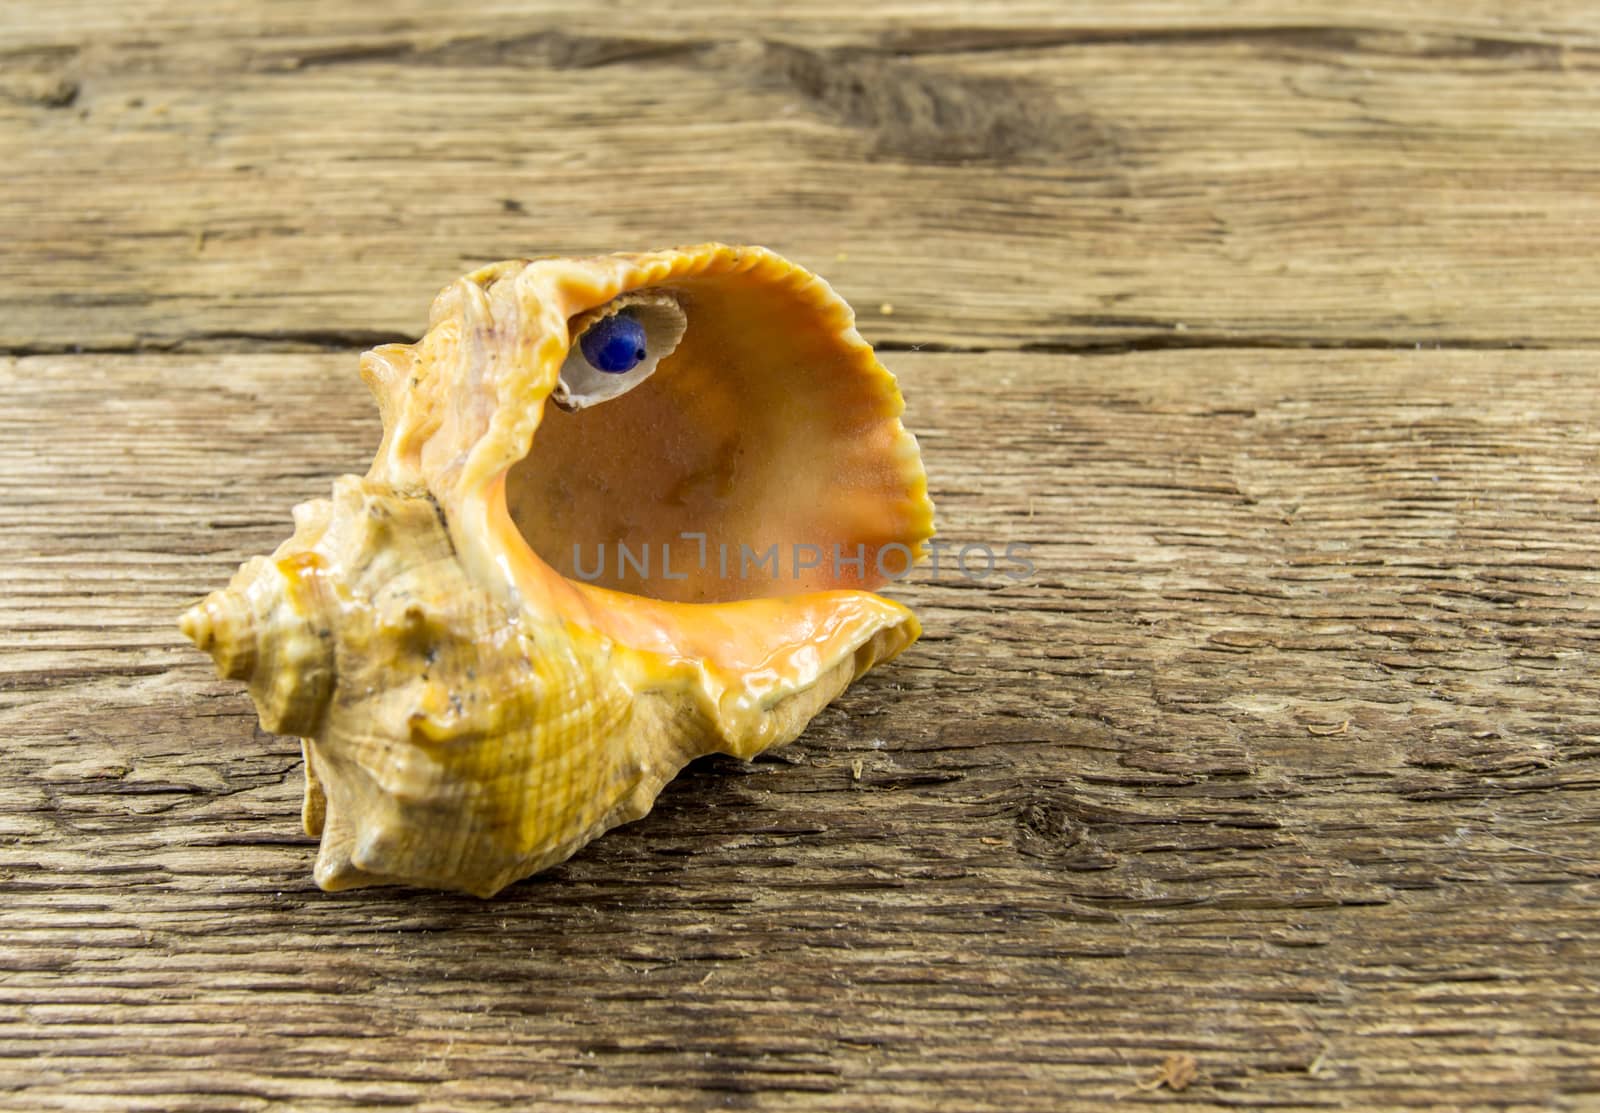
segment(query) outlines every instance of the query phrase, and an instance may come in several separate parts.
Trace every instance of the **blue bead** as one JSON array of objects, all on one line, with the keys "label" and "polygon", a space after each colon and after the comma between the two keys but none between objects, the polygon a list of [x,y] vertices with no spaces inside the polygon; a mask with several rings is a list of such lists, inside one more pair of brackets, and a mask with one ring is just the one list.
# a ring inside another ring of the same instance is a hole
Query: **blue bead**
[{"label": "blue bead", "polygon": [[608,373],[618,374],[630,371],[647,357],[646,334],[643,326],[636,318],[624,312],[619,312],[599,321],[585,332],[580,339],[580,346],[585,359],[597,370]]}]

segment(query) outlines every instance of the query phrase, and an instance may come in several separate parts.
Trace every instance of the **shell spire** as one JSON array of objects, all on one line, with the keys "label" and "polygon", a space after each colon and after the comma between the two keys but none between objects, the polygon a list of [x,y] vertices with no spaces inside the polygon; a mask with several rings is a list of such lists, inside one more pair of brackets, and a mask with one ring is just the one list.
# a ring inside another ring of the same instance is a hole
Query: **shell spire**
[{"label": "shell spire", "polygon": [[317,731],[332,687],[331,637],[328,616],[322,613],[316,586],[318,563],[308,554],[292,554],[279,561],[256,557],[242,567],[229,588],[213,593],[180,616],[180,630],[200,648],[211,654],[221,677],[246,681],[265,730],[304,737]]},{"label": "shell spire", "polygon": [[429,331],[416,345],[386,345],[363,356],[362,373],[378,400],[385,436],[366,478],[340,477],[330,498],[297,506],[295,535],[182,616],[182,631],[215,659],[220,675],[247,682],[265,729],[303,737],[307,771],[306,829],[323,838],[314,877],[326,889],[401,882],[487,894],[568,856],[604,830],[646,814],[662,786],[691,758],[715,751],[746,758],[789,741],[852,680],[913,642],[920,629],[910,611],[870,590],[910,568],[933,529],[917,442],[901,427],[899,389],[855,331],[850,310],[820,279],[762,249],[712,245],[639,255],[505,262],[464,276],[435,299]]}]

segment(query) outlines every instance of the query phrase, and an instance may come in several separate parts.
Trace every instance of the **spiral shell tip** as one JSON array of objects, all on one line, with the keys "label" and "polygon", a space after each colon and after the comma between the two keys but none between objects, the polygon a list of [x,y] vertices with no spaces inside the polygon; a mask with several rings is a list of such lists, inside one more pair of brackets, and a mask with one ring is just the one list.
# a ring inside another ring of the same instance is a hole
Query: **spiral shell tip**
[{"label": "spiral shell tip", "polygon": [[239,600],[226,591],[213,593],[184,612],[179,620],[180,631],[199,648],[213,656],[220,676],[232,679],[247,679],[255,664],[256,650],[251,617]]}]

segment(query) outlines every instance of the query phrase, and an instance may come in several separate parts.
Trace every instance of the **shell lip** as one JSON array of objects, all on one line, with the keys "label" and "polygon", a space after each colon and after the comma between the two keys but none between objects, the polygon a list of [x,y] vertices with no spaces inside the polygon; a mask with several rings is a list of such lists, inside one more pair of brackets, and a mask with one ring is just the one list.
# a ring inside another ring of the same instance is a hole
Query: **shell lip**
[{"label": "shell lip", "polygon": [[[652,376],[681,373],[683,361],[705,356],[706,340],[693,323],[704,291],[753,288],[783,303],[825,350],[820,362],[837,366],[839,376],[853,379],[854,405],[867,404],[878,441],[869,465],[889,477],[881,501],[852,513],[888,521],[877,541],[898,544],[907,550],[888,564],[906,569],[925,559],[934,529],[933,509],[917,443],[899,420],[904,404],[895,380],[856,329],[853,312],[824,280],[764,248],[712,244],[640,255],[613,255],[584,260],[538,259],[515,273],[496,269],[494,291],[504,290],[522,318],[560,319],[564,327],[546,332],[529,353],[535,366],[518,370],[501,384],[490,431],[472,448],[473,462],[462,474],[451,518],[476,518],[494,528],[476,537],[493,536],[500,551],[493,561],[515,589],[526,560],[504,561],[502,553],[527,548],[541,565],[549,551],[524,536],[506,500],[510,476],[545,459],[543,440],[567,419],[543,413],[546,396],[565,414],[613,403]],[[581,357],[577,339],[591,322],[643,299],[660,297],[686,316],[671,351],[624,391],[575,401],[564,371]],[[903,577],[905,570],[889,576],[878,564],[855,578],[797,580],[748,597],[839,588],[870,590]],[[846,480],[814,491],[817,503],[842,500]],[[823,546],[846,539],[815,528],[802,541]],[[558,571],[582,592],[592,585],[557,558]],[[828,405],[825,388],[811,388],[819,407]],[[639,592],[614,582],[603,585],[630,595]],[[683,537],[693,536],[695,526],[686,513]],[[564,369],[558,377],[539,370],[554,365]],[[676,501],[662,491],[660,502]]]}]

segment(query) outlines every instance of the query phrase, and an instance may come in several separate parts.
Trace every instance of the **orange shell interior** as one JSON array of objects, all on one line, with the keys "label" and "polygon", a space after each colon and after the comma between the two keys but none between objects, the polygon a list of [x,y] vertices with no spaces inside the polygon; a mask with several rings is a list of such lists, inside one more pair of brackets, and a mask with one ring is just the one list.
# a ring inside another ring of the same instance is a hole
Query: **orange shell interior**
[{"label": "orange shell interior", "polygon": [[900,425],[901,397],[862,344],[784,284],[737,281],[738,276],[701,274],[652,284],[677,296],[690,322],[682,342],[647,381],[621,397],[573,414],[548,406],[530,454],[511,469],[506,483],[509,514],[537,555],[562,576],[613,589],[675,602],[716,602],[839,588],[870,589],[905,569],[913,554],[885,548],[920,544],[926,536],[925,481],[900,446],[909,438]]}]

